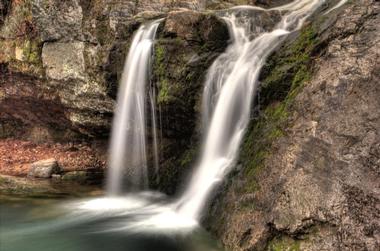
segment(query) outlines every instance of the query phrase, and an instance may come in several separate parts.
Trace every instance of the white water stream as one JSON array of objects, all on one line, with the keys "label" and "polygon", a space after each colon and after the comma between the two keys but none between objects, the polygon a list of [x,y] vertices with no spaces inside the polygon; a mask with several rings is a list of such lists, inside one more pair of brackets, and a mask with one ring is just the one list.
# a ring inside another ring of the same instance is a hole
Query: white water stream
[{"label": "white water stream", "polygon": [[[146,152],[146,87],[150,79],[151,71],[150,73],[153,45],[155,35],[161,19],[148,25],[142,25],[135,35],[125,64],[119,89],[116,108],[111,137],[109,164],[109,171],[107,185],[107,190],[110,195],[116,195],[122,193],[124,185],[131,189],[147,189],[148,185],[147,159]],[[157,144],[157,138],[153,139],[153,147],[156,154]],[[155,118],[154,103],[152,109],[153,121]],[[155,155],[155,165],[158,165],[157,155]],[[156,137],[156,131],[153,129],[153,136]]]},{"label": "white water stream", "polygon": [[251,40],[249,29],[246,24],[250,22],[237,22],[238,18],[234,14],[224,17],[229,27],[232,42],[226,52],[219,57],[211,67],[207,77],[203,102],[204,127],[207,131],[200,163],[192,177],[188,187],[178,203],[179,213],[186,217],[199,220],[203,209],[208,199],[216,185],[221,182],[234,165],[242,139],[250,117],[251,104],[258,86],[258,79],[260,71],[268,56],[282,41],[285,35],[300,28],[305,20],[320,6],[323,1],[315,0],[299,0],[287,5],[273,9],[269,11],[282,11],[286,12],[273,31],[264,33]]}]

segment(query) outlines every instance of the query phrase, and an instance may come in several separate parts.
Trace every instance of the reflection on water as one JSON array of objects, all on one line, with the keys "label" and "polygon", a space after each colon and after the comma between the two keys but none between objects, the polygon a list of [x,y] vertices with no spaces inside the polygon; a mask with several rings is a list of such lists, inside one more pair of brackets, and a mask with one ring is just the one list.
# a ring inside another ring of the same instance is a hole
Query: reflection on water
[{"label": "reflection on water", "polygon": [[221,250],[205,231],[196,225],[194,221],[182,218],[175,213],[170,203],[160,204],[155,201],[164,201],[160,195],[145,193],[115,198],[98,198],[86,200],[73,200],[35,199],[8,197],[0,196],[0,251],[39,251],[43,250],[54,251],[98,251],[102,250],[151,251],[155,250],[160,251],[214,251]]}]

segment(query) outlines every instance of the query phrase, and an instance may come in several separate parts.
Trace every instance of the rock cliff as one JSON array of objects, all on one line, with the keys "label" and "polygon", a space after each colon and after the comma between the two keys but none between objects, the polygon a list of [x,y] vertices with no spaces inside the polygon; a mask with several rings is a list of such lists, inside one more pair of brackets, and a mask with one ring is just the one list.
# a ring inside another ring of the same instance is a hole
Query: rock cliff
[{"label": "rock cliff", "polygon": [[285,45],[270,58],[262,75],[262,88],[257,103],[261,107],[252,121],[241,151],[238,167],[225,184],[223,191],[218,194],[210,210],[209,226],[230,250],[378,250],[380,246],[379,141],[380,118],[378,113],[380,106],[379,97],[379,14],[380,6],[378,2],[361,0],[347,5],[343,8],[326,16],[319,14],[314,17],[314,21],[305,26],[298,37]]}]

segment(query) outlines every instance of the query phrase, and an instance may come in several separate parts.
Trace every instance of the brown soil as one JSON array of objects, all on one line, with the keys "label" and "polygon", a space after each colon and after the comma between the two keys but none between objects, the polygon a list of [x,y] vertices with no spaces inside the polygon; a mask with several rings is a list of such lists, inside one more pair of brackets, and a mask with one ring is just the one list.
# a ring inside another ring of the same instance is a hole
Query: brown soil
[{"label": "brown soil", "polygon": [[28,141],[9,139],[4,140],[0,140],[0,173],[3,174],[18,176],[26,176],[28,172],[31,163],[45,159],[53,158],[57,160],[63,171],[68,171],[94,169],[104,168],[106,164],[106,160],[105,151],[99,149],[99,147],[85,144],[73,143],[46,143],[38,144]]}]

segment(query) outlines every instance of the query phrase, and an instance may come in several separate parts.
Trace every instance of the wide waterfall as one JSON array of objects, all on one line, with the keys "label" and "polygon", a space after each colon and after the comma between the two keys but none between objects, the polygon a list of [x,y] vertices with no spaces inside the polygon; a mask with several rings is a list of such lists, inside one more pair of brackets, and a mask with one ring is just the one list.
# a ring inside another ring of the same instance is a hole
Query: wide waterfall
[{"label": "wide waterfall", "polygon": [[[287,5],[267,11],[281,11],[286,12],[273,31],[264,33],[252,39],[249,28],[250,22],[246,20],[242,21],[233,14],[228,14],[224,17],[230,29],[232,42],[226,52],[217,59],[208,72],[203,101],[204,127],[207,131],[200,163],[192,177],[190,184],[178,203],[180,214],[198,220],[201,216],[201,212],[215,186],[220,183],[233,166],[238,154],[239,147],[249,120],[251,104],[257,90],[259,73],[268,56],[282,41],[285,35],[300,28],[307,17],[313,13],[323,2],[318,0],[311,1],[305,0],[299,0]],[[266,10],[254,8],[261,12]],[[238,11],[239,7],[234,9]]]},{"label": "wide waterfall", "polygon": [[[147,25],[142,25],[134,37],[123,71],[117,102],[111,137],[108,180],[107,184],[108,194],[115,195],[121,193],[123,186],[128,186],[129,189],[146,189],[148,185],[148,180],[146,148],[146,87],[150,79],[150,73],[153,44],[155,36],[160,20]],[[156,132],[154,128],[153,132],[154,140],[155,164],[157,169],[157,145]],[[153,125],[155,128],[155,113],[153,100],[154,91],[152,91],[151,105]]]}]

